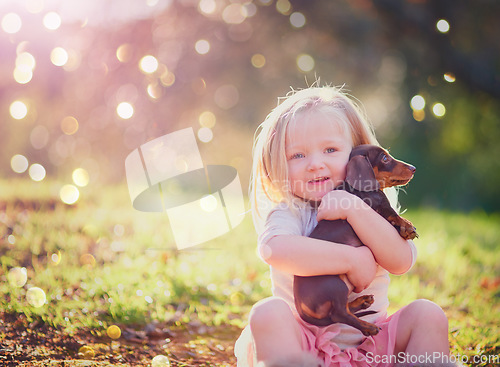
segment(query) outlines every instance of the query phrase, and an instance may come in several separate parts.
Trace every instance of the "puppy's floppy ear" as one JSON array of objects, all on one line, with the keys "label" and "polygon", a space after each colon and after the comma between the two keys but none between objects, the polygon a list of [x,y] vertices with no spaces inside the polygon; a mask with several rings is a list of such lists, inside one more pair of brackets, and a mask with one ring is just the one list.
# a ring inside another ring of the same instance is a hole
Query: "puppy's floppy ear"
[{"label": "puppy's floppy ear", "polygon": [[372,167],[370,163],[366,157],[361,155],[351,157],[347,165],[346,174],[346,182],[353,188],[359,191],[374,191],[379,190],[380,186],[378,182],[375,177],[375,174]]}]

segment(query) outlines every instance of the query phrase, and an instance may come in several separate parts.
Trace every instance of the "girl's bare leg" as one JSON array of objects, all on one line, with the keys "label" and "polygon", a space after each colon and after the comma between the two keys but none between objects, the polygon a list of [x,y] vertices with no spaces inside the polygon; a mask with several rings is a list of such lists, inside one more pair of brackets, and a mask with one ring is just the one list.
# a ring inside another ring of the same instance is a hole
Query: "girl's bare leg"
[{"label": "girl's bare leg", "polygon": [[261,301],[254,305],[250,314],[250,327],[254,340],[255,351],[259,362],[264,362],[289,359],[295,357],[299,358],[302,353],[302,339],[300,327],[291,310],[287,303],[282,299],[275,297],[271,297]]},{"label": "girl's bare leg", "polygon": [[430,360],[436,366],[449,366],[454,365],[449,362],[448,319],[440,307],[431,301],[421,299],[413,302],[406,307],[402,312],[399,319],[396,338],[395,355],[398,356],[401,354],[412,356],[421,356],[421,360],[424,361],[423,365],[428,365]]}]

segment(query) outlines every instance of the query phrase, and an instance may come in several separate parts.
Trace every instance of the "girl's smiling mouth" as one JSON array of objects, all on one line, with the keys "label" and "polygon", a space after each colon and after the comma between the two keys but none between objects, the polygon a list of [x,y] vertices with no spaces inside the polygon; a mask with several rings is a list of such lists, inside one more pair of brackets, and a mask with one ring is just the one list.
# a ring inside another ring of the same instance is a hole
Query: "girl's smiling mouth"
[{"label": "girl's smiling mouth", "polygon": [[328,177],[324,176],[326,177],[321,177],[315,178],[311,180],[308,181],[309,184],[320,184],[325,182],[331,179]]}]

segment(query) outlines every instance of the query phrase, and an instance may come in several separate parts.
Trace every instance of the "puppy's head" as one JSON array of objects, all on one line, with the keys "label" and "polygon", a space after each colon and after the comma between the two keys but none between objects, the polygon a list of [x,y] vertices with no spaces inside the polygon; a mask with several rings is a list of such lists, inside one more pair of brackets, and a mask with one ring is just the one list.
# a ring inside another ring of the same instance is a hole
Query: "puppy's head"
[{"label": "puppy's head", "polygon": [[355,189],[361,191],[374,191],[388,187],[404,185],[408,183],[412,178],[416,169],[415,167],[392,157],[389,153],[382,148],[374,145],[365,144],[353,148],[347,167],[346,180],[349,185]]}]

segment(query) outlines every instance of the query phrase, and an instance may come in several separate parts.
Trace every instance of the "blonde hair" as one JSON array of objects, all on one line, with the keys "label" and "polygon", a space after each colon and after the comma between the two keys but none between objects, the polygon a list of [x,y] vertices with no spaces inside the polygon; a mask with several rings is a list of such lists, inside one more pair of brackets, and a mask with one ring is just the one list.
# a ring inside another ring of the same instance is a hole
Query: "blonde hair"
[{"label": "blonde hair", "polygon": [[292,122],[296,123],[304,114],[319,111],[331,114],[338,126],[352,137],[353,146],[364,144],[370,144],[379,145],[372,126],[369,122],[363,109],[355,102],[353,98],[340,88],[328,86],[323,87],[313,86],[302,90],[292,90],[271,112],[261,124],[256,131],[253,149],[253,163],[250,187],[250,198],[254,223],[258,227],[266,218],[268,213],[277,203],[284,202],[288,204],[293,208],[301,203],[291,194],[288,179],[288,173],[285,149],[285,141],[287,128]]}]

